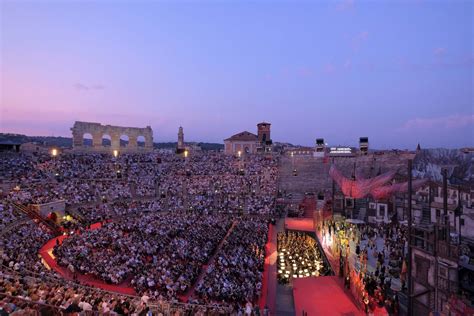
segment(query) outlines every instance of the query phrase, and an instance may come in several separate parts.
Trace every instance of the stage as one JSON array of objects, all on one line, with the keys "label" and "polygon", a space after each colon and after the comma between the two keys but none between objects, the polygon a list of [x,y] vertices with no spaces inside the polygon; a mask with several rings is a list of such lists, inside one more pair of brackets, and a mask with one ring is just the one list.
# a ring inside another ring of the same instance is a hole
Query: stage
[{"label": "stage", "polygon": [[320,315],[324,316],[357,315],[365,315],[357,307],[350,297],[351,293],[344,289],[342,284],[342,280],[335,276],[324,276],[322,277],[315,277],[299,278],[293,279],[293,293],[296,315],[302,315],[303,310],[309,316],[316,316]]},{"label": "stage", "polygon": [[302,231],[315,233],[314,225],[313,223],[313,219],[311,218],[286,218],[285,221],[285,229],[289,230]]}]

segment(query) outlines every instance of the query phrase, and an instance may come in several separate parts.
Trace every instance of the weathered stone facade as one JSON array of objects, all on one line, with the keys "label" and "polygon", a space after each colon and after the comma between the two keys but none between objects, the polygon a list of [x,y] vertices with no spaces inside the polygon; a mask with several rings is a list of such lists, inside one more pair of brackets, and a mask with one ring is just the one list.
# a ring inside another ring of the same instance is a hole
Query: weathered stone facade
[{"label": "weathered stone facade", "polygon": [[[76,121],[71,129],[73,138],[73,149],[79,151],[99,151],[99,152],[115,150],[131,152],[129,151],[148,151],[153,149],[153,132],[150,126],[144,128],[126,127],[107,125],[103,125],[99,123]],[[92,134],[92,147],[84,145],[84,134]],[[125,146],[121,146],[120,139],[122,135],[128,136],[128,144]],[[107,134],[110,138],[111,146],[103,146],[103,138]],[[141,136],[144,137],[144,147],[138,146],[137,138]]]},{"label": "weathered stone facade", "polygon": [[185,149],[184,136],[183,127],[179,127],[178,136],[177,149],[179,150],[183,150]]},{"label": "weathered stone facade", "polygon": [[224,140],[225,148],[225,154],[232,154],[237,155],[240,151],[240,154],[252,154],[256,153],[257,149],[257,135],[254,134],[247,131],[245,131],[234,135],[229,138]]}]

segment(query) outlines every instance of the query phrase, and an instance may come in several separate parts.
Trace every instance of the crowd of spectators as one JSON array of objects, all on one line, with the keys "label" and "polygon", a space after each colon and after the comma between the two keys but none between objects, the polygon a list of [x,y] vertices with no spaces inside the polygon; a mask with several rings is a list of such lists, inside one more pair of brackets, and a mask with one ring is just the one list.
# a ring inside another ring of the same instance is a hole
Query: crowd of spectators
[{"label": "crowd of spectators", "polygon": [[17,221],[21,218],[25,218],[23,217],[25,216],[17,212],[11,204],[6,202],[7,201],[0,200],[0,232],[3,232],[3,230],[16,221]]},{"label": "crowd of spectators", "polygon": [[[10,185],[10,190],[2,192],[6,202],[0,202],[0,227],[17,224],[14,230],[0,239],[0,264],[12,274],[7,277],[3,268],[0,277],[0,306],[13,311],[27,311],[32,306],[24,300],[71,311],[111,311],[142,315],[151,301],[176,304],[186,296],[189,302],[232,307],[236,313],[246,304],[246,309],[259,297],[262,285],[262,276],[269,220],[274,214],[277,186],[278,160],[256,155],[237,157],[211,152],[197,152],[185,157],[159,152],[135,154],[121,154],[117,157],[107,154],[64,153],[55,157],[45,154],[7,154],[0,157],[3,167],[0,173],[0,181]],[[37,221],[19,222],[25,215],[17,213],[11,202],[24,205],[54,202],[64,200],[69,222],[63,226],[69,230],[68,237],[53,248],[57,263],[75,273],[88,274],[107,283],[131,285],[142,300],[137,304],[131,304],[131,299],[94,289],[67,284],[45,265],[38,253],[39,249],[54,236],[48,227]],[[90,224],[102,222],[101,229],[89,229]],[[25,272],[34,273],[36,277],[24,278]],[[192,306],[193,314],[205,313]]]},{"label": "crowd of spectators", "polygon": [[225,241],[220,253],[218,253],[216,259],[208,268],[204,277],[197,286],[196,290],[200,297],[206,302],[216,301],[237,302],[253,301],[260,296],[262,284],[262,275],[264,264],[265,254],[264,247],[267,239],[268,231],[268,224],[266,220],[254,219],[241,220],[235,226],[231,233]]},{"label": "crowd of spectators", "polygon": [[196,315],[200,316],[209,315],[231,315],[231,308],[214,304],[205,306],[192,304],[169,303],[163,300],[152,301],[147,295],[139,296],[131,296],[108,292],[95,288],[72,283],[60,278],[18,272],[9,269],[0,271],[0,310],[6,314],[19,315],[61,315],[75,313],[80,313],[84,315],[103,315],[108,314],[141,316],[156,315]]},{"label": "crowd of spectators", "polygon": [[0,266],[7,266],[18,271],[24,269],[37,272],[46,271],[38,255],[39,250],[47,241],[53,237],[45,227],[30,220],[29,222],[23,223],[7,234],[2,235],[0,239]]},{"label": "crowd of spectators", "polygon": [[216,249],[219,242],[225,235],[230,226],[230,218],[219,216],[205,217],[187,213],[177,217],[170,213],[160,213],[152,212],[135,217],[124,217],[107,223],[97,230],[87,230],[66,239],[62,244],[55,247],[54,252],[60,265],[67,267],[71,265],[79,272],[85,274],[91,274],[109,283],[118,284],[130,277],[131,283],[139,293],[144,290],[155,291],[167,299],[176,298],[176,294],[182,294],[190,287],[200,271],[201,266],[207,262]]},{"label": "crowd of spectators", "polygon": [[10,168],[15,168],[19,170],[4,173],[2,178],[13,181],[14,189],[7,194],[10,200],[23,204],[41,204],[60,200],[64,200],[68,206],[128,199],[154,198],[166,200],[166,209],[178,211],[184,208],[205,212],[213,211],[231,213],[271,214],[274,208],[274,197],[276,193],[277,163],[275,159],[269,160],[258,155],[239,158],[218,153],[196,153],[185,159],[169,154],[153,153],[143,154],[122,154],[117,157],[104,154],[64,154],[56,157],[20,155],[8,158],[5,164]]}]

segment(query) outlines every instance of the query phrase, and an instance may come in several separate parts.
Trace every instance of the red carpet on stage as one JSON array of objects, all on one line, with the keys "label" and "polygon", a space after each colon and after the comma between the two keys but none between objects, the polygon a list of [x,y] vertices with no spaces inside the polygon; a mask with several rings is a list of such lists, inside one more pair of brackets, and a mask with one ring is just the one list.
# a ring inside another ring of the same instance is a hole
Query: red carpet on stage
[{"label": "red carpet on stage", "polygon": [[[136,294],[133,288],[129,287],[129,282],[125,281],[118,285],[109,284],[105,282],[90,275],[84,275],[77,273],[77,279],[81,284],[95,287],[103,289],[109,291],[123,294],[134,295]],[[50,240],[40,249],[39,253],[51,269],[55,271],[59,274],[65,279],[69,280],[73,280],[73,276],[71,272],[66,268],[58,265],[56,261],[52,256],[52,251],[55,245],[57,240],[61,243],[64,239],[68,237],[66,234],[61,236],[57,237]],[[90,229],[97,229],[101,227],[101,223],[92,224]]]},{"label": "red carpet on stage", "polygon": [[309,316],[320,316],[361,315],[365,314],[358,309],[350,297],[350,293],[345,291],[338,277],[330,276],[313,277],[293,279],[293,294],[295,306],[295,311],[296,315],[302,315],[303,310]]},{"label": "red carpet on stage", "polygon": [[311,232],[315,232],[314,228],[313,219],[311,218],[286,218],[285,221],[285,228],[289,230],[295,230]]},{"label": "red carpet on stage", "polygon": [[270,224],[269,227],[268,238],[267,243],[265,249],[266,253],[263,276],[262,281],[262,293],[259,300],[258,305],[262,309],[267,305],[271,311],[275,311],[276,301],[276,273],[277,245],[275,226]]}]

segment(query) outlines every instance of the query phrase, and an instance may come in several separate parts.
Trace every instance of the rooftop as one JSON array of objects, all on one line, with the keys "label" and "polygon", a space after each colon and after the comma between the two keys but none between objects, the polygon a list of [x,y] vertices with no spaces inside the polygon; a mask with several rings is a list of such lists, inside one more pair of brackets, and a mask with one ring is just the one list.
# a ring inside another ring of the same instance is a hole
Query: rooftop
[{"label": "rooftop", "polygon": [[258,137],[254,134],[250,132],[246,131],[239,133],[234,135],[229,138],[228,138],[223,141],[257,141]]}]

